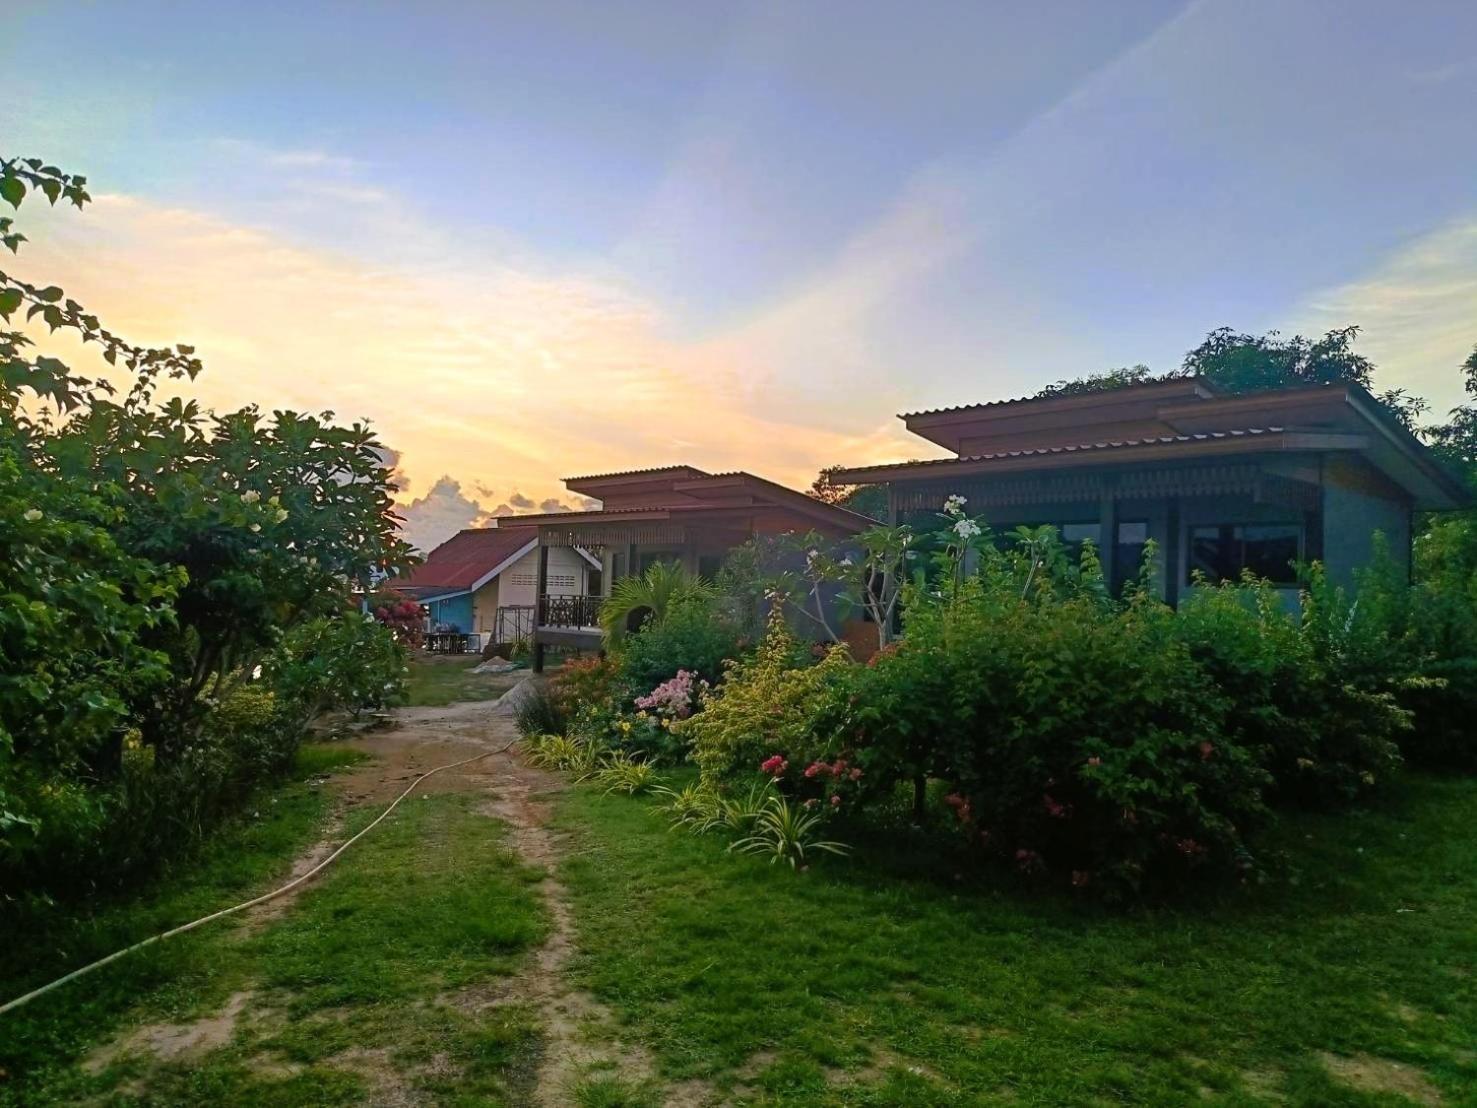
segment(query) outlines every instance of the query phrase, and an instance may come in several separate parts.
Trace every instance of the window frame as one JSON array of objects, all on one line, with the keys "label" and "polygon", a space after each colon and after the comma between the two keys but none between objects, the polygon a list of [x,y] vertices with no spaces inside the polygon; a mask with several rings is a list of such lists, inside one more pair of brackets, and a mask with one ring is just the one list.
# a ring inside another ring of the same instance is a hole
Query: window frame
[{"label": "window frame", "polygon": [[[1234,533],[1257,528],[1291,528],[1295,534],[1296,551],[1289,563],[1290,578],[1286,580],[1263,577],[1274,588],[1297,588],[1297,576],[1291,565],[1305,560],[1307,547],[1307,529],[1305,521],[1292,519],[1258,520],[1240,520],[1210,523],[1186,523],[1184,527],[1184,561],[1183,582],[1186,587],[1194,587],[1197,583],[1195,576],[1195,531],[1215,529],[1223,536],[1228,530]],[[1215,585],[1228,581],[1239,581],[1247,566],[1245,534],[1232,537],[1239,547],[1236,570],[1232,576],[1205,574],[1207,584]]]}]

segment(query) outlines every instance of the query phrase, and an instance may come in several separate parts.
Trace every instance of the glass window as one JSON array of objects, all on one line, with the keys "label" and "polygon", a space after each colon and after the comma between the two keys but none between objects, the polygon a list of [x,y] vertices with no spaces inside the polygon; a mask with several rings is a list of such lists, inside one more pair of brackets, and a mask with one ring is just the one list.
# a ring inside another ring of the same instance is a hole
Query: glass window
[{"label": "glass window", "polygon": [[1187,583],[1192,583],[1197,571],[1212,581],[1237,580],[1245,569],[1276,584],[1293,584],[1296,580],[1294,564],[1300,556],[1302,527],[1293,523],[1274,524],[1193,526],[1189,534]]},{"label": "glass window", "polygon": [[1083,542],[1091,540],[1095,545],[1100,545],[1101,533],[1100,523],[1069,523],[1061,526],[1060,530],[1063,543],[1069,547],[1079,547]]},{"label": "glass window", "polygon": [[1298,560],[1301,528],[1294,524],[1249,525],[1243,528],[1243,551],[1245,568],[1258,576],[1279,583],[1292,583],[1297,579],[1293,565]]},{"label": "glass window", "polygon": [[1120,595],[1127,582],[1137,579],[1141,571],[1145,547],[1148,541],[1148,523],[1144,521],[1119,521],[1117,530],[1113,580],[1109,583],[1114,595]]}]

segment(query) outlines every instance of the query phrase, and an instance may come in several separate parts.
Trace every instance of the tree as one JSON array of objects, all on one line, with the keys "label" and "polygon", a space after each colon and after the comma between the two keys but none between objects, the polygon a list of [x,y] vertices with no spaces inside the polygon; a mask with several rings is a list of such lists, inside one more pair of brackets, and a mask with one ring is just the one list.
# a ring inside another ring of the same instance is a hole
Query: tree
[{"label": "tree", "polygon": [[881,485],[858,485],[835,482],[835,476],[846,467],[839,465],[822,467],[806,494],[829,505],[838,506],[879,521],[886,521],[888,507],[886,487]]},{"label": "tree", "polygon": [[[98,347],[106,364],[131,373],[131,382],[121,399],[107,379],[84,377],[53,356],[32,356],[30,338],[17,330],[0,331],[0,449],[35,478],[35,495],[52,505],[61,521],[102,527],[119,556],[155,570],[175,583],[165,616],[140,623],[140,644],[168,659],[164,686],[136,690],[129,712],[165,760],[184,747],[229,681],[250,671],[288,628],[341,608],[351,581],[368,582],[373,570],[406,564],[411,552],[399,538],[379,442],[365,425],[338,426],[329,412],[317,416],[277,410],[269,418],[254,406],[217,416],[192,400],[155,398],[161,379],[194,379],[202,365],[189,345],[149,349],[126,342],[56,286],[38,284],[0,270],[0,316],[9,323],[18,313]],[[29,194],[86,205],[86,180],[34,159],[0,158],[0,198],[17,210]],[[149,573],[126,573],[119,582],[124,604],[141,603]],[[25,240],[10,217],[0,218],[0,241],[15,254]],[[81,579],[91,570],[83,563],[70,569]]]},{"label": "tree", "polygon": [[1464,390],[1470,399],[1468,403],[1451,409],[1446,423],[1425,428],[1424,434],[1434,451],[1462,475],[1462,477],[1477,491],[1477,345],[1459,368],[1464,377]]},{"label": "tree", "polygon": [[1072,379],[1063,379],[1045,387],[1035,395],[1039,398],[1086,394],[1113,390],[1156,380],[1148,366],[1140,363],[1130,367],[1121,367]]}]

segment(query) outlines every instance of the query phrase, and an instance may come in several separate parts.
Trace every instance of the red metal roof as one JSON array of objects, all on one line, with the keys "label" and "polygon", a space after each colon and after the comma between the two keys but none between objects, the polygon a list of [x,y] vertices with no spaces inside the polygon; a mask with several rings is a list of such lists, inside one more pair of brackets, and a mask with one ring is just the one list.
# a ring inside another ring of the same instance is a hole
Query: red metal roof
[{"label": "red metal roof", "polygon": [[426,561],[397,583],[412,588],[467,589],[537,538],[537,528],[532,526],[501,525],[494,528],[476,528],[462,530],[431,552]]}]

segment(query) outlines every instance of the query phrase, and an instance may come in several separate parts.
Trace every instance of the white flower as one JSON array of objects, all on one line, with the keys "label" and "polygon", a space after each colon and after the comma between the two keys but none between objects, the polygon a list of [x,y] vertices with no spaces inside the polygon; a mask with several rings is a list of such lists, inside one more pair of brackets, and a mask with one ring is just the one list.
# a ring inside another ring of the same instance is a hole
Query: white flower
[{"label": "white flower", "polygon": [[249,490],[243,494],[241,499],[245,503],[257,503],[260,499],[260,493],[255,490]]},{"label": "white flower", "polygon": [[284,509],[280,509],[276,512],[275,521],[279,523],[283,522],[288,518],[289,514],[288,510]]},{"label": "white flower", "polygon": [[967,502],[966,498],[957,494],[953,494],[946,498],[943,508],[945,513],[952,516],[956,516],[962,513],[964,506]]},{"label": "white flower", "polygon": [[249,530],[253,533],[260,532],[261,528],[260,524],[256,523],[252,523],[249,527]]},{"label": "white flower", "polygon": [[850,567],[854,564],[851,557],[847,555],[840,560],[839,565],[846,567]]},{"label": "white flower", "polygon": [[955,524],[953,529],[960,538],[966,541],[977,536],[981,533],[981,529],[979,525],[972,520],[966,518],[960,520]]},{"label": "white flower", "polygon": [[35,522],[40,520],[43,516],[43,512],[39,509],[35,508],[31,508],[23,514],[23,519],[28,522]]}]

